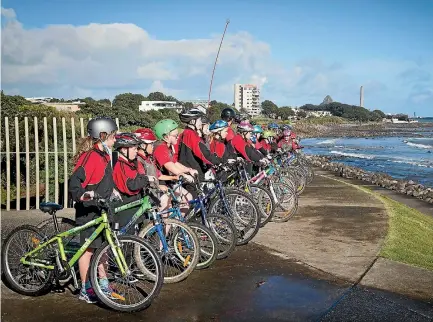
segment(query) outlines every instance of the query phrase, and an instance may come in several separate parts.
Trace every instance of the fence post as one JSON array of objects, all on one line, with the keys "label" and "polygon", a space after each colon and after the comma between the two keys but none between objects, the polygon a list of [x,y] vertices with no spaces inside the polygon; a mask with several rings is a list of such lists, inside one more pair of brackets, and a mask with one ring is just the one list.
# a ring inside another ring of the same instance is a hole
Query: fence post
[{"label": "fence post", "polygon": [[117,117],[115,120],[118,130],[120,130],[119,121],[119,120]]},{"label": "fence post", "polygon": [[7,192],[6,190],[7,195],[6,200],[6,210],[10,212],[10,205],[11,197],[10,193],[11,185],[11,181],[10,156],[10,143],[9,122],[9,118],[5,116],[5,129],[6,149],[6,186]]},{"label": "fence post", "polygon": [[68,204],[68,165],[67,146],[66,125],[64,116],[63,118],[62,116],[62,122],[63,140],[63,144],[64,154],[63,152],[64,160],[64,199],[63,204],[64,208],[67,208]]},{"label": "fence post", "polygon": [[29,130],[28,117],[24,117],[25,131],[25,149],[26,169],[26,210],[30,210],[30,155],[29,134]]},{"label": "fence post", "polygon": [[53,132],[54,152],[54,175],[55,185],[54,189],[55,193],[54,202],[58,203],[59,202],[58,198],[59,198],[58,176],[58,158],[57,139],[57,121],[55,117],[53,117]]},{"label": "fence post", "polygon": [[49,153],[48,148],[49,150],[48,139],[48,133],[47,118],[45,117],[43,118],[44,122],[44,131],[45,151],[45,201],[49,202]]},{"label": "fence post", "polygon": [[38,126],[38,122],[37,117],[34,117],[34,128],[35,148],[35,153],[36,173],[35,184],[36,204],[36,209],[39,209],[40,190],[39,187],[39,139]]},{"label": "fence post", "polygon": [[18,117],[15,117],[15,130],[16,150],[16,210],[20,210],[20,187],[21,183],[20,176],[20,153],[19,148],[20,150],[19,143],[19,124]]},{"label": "fence post", "polygon": [[71,128],[72,144],[72,151],[74,156],[75,156],[76,150],[76,146],[75,129],[75,120],[72,116],[71,121]]},{"label": "fence post", "polygon": [[85,137],[84,128],[84,122],[83,118],[80,118],[81,135],[82,139],[83,138]]}]

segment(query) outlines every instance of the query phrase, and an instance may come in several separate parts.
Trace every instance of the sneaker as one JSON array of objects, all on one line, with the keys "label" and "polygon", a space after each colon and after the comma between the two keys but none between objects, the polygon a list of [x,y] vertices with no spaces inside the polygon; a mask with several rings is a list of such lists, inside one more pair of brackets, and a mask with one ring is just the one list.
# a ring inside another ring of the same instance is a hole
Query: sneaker
[{"label": "sneaker", "polygon": [[93,288],[89,288],[89,289],[82,288],[79,295],[79,299],[84,301],[87,303],[92,304],[97,302],[98,301],[95,293],[94,292]]},{"label": "sneaker", "polygon": [[101,289],[104,294],[105,294],[107,298],[114,300],[120,300],[125,301],[124,295],[123,295],[116,290],[114,289],[110,286],[102,286],[101,284]]}]

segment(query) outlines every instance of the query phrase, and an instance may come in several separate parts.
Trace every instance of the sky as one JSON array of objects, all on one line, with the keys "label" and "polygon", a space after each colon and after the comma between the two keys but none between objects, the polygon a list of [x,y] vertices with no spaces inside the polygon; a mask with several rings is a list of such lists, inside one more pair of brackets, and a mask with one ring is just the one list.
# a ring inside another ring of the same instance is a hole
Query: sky
[{"label": "sky", "polygon": [[307,103],[319,104],[327,94],[343,103],[359,105],[360,86],[364,86],[364,106],[372,110],[379,109],[389,113],[403,112],[410,115],[433,116],[433,0],[380,0],[349,1],[337,0],[233,0],[229,1],[163,0],[117,0],[3,0],[1,12],[2,21],[1,88],[8,94],[18,94],[27,97],[43,96],[70,98],[82,97],[109,98],[124,92],[147,94],[157,90],[182,100],[207,99],[214,61],[227,17],[230,21],[217,64],[211,98],[233,104],[233,84],[238,83],[258,84],[261,90],[261,100],[269,99],[281,106],[300,106]]}]

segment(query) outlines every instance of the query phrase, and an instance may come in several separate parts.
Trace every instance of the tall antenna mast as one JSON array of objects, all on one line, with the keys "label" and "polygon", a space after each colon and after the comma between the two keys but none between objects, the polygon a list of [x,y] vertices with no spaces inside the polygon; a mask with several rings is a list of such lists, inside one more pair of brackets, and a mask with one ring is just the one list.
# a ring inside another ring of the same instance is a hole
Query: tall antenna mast
[{"label": "tall antenna mast", "polygon": [[212,74],[211,79],[209,90],[208,99],[208,109],[210,105],[210,104],[212,88],[214,76],[215,71],[219,55],[222,45],[226,32],[228,26],[230,22],[229,18],[228,20],[227,18],[225,28],[222,36],[218,50],[215,61]]}]

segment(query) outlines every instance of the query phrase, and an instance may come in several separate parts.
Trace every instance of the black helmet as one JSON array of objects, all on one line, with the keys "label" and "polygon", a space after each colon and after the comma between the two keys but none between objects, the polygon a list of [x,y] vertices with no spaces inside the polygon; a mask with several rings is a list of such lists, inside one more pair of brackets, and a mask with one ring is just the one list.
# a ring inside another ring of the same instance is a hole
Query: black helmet
[{"label": "black helmet", "polygon": [[182,110],[179,115],[179,119],[184,123],[188,123],[192,121],[200,118],[206,115],[198,109],[196,108],[192,108],[190,109]]},{"label": "black helmet", "polygon": [[112,119],[108,117],[99,117],[91,119],[88,123],[87,128],[88,135],[94,139],[99,139],[101,133],[105,133],[110,134],[118,130],[117,126],[113,119]]},{"label": "black helmet", "polygon": [[246,114],[240,113],[242,114],[236,114],[235,119],[234,117],[235,122],[239,124],[240,123],[243,121],[247,121],[249,118],[250,117]]},{"label": "black helmet", "polygon": [[121,133],[116,135],[116,143],[115,141],[114,147],[116,150],[122,148],[127,148],[135,146],[138,146],[141,142],[135,134],[131,133]]},{"label": "black helmet", "polygon": [[224,108],[221,112],[221,119],[226,121],[230,121],[235,118],[236,114],[234,110],[231,108]]}]

